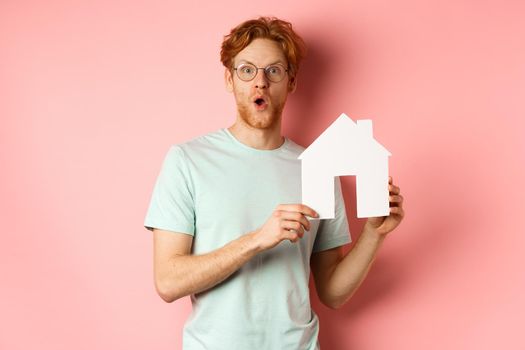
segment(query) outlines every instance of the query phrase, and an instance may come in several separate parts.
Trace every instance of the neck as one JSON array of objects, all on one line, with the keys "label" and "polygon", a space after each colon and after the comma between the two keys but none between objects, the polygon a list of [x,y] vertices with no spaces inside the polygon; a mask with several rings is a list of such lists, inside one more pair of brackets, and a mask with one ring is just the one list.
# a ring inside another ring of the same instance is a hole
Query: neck
[{"label": "neck", "polygon": [[280,121],[270,128],[264,129],[255,128],[238,119],[233,125],[228,128],[228,129],[237,140],[250,147],[261,150],[270,150],[279,148],[284,143],[284,139],[281,135],[281,125]]}]

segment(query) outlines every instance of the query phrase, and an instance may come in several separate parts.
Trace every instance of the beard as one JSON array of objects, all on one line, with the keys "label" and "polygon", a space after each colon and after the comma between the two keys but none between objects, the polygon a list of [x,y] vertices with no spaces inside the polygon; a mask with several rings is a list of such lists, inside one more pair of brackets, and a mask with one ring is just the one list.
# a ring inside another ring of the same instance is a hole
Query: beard
[{"label": "beard", "polygon": [[260,129],[271,129],[277,126],[280,120],[282,115],[282,111],[284,107],[284,103],[273,106],[268,105],[267,109],[263,111],[255,111],[251,105],[241,104],[237,104],[238,113],[242,120],[248,125],[253,128]]}]

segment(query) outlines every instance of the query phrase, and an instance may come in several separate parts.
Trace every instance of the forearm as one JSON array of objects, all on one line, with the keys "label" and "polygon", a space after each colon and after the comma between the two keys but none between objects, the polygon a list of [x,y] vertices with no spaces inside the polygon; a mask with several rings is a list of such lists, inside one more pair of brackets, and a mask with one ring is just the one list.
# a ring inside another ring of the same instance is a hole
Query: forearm
[{"label": "forearm", "polygon": [[198,293],[208,289],[220,283],[237,270],[260,251],[254,238],[254,233],[248,233],[218,249],[203,255],[180,255],[173,257],[159,279],[161,287],[160,293],[165,301],[171,302],[189,294]]},{"label": "forearm", "polygon": [[380,247],[385,237],[384,235],[379,235],[365,226],[361,235],[353,248],[338,264],[331,275],[327,288],[327,294],[330,300],[330,304],[335,308],[339,307],[348,301],[363,282],[369,271]]}]

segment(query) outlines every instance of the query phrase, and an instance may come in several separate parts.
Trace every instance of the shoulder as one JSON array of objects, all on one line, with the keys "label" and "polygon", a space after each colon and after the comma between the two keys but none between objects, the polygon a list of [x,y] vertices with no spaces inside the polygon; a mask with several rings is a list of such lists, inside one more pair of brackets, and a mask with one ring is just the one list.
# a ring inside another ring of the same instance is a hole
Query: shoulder
[{"label": "shoulder", "polygon": [[176,156],[186,158],[190,158],[197,155],[210,149],[217,148],[221,143],[225,141],[225,137],[224,133],[222,129],[218,129],[207,133],[196,136],[186,141],[179,143],[171,145],[168,152]]},{"label": "shoulder", "polygon": [[222,142],[228,138],[224,130],[224,128],[220,128],[197,136],[184,143],[183,145],[196,147],[202,145],[206,145],[218,143]]},{"label": "shoulder", "polygon": [[287,142],[287,151],[294,155],[296,157],[298,157],[305,149],[306,148],[302,146],[291,139],[290,138],[286,138]]}]

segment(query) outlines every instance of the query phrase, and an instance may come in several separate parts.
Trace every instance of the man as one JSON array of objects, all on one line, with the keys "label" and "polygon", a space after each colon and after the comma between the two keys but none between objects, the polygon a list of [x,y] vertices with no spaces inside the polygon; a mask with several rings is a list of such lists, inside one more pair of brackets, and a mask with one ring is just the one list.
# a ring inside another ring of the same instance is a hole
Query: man
[{"label": "man", "polygon": [[190,294],[193,310],[183,330],[183,348],[188,350],[201,349],[318,349],[318,318],[310,306],[308,283],[311,268],[320,300],[327,306],[336,309],[350,298],[365,277],[385,236],[396,227],[404,216],[399,188],[390,181],[391,214],[387,217],[369,218],[357,243],[347,256],[343,256],[342,245],[351,242],[339,178],[336,182],[336,215],[334,219],[318,220],[313,209],[301,204],[301,165],[297,158],[304,148],[281,135],[281,116],[288,94],[296,90],[299,64],[305,53],[304,43],[287,21],[262,17],[241,24],[232,30],[222,43],[221,60],[225,66],[225,82],[228,91],[233,93],[237,106],[237,118],[233,125],[173,146],[169,149],[156,183],[144,225],[154,233],[154,273],[157,292],[168,303]]}]

